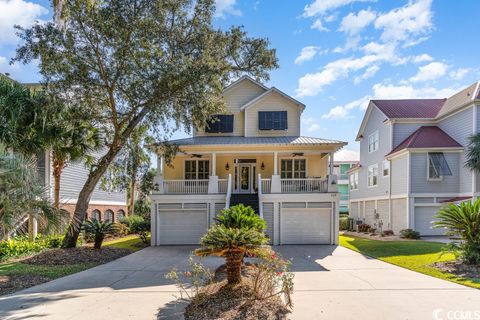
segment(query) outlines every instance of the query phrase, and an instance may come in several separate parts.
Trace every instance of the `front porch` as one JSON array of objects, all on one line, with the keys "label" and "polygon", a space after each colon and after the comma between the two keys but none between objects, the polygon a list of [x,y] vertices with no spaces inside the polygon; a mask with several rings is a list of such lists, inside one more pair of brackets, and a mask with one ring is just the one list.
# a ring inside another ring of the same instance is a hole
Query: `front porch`
[{"label": "front porch", "polygon": [[336,177],[333,173],[333,152],[317,151],[299,151],[293,152],[277,152],[230,152],[188,153],[177,155],[170,166],[166,166],[162,154],[158,156],[157,164],[156,189],[153,194],[162,195],[241,194],[291,194],[314,193],[330,193],[337,192]]}]

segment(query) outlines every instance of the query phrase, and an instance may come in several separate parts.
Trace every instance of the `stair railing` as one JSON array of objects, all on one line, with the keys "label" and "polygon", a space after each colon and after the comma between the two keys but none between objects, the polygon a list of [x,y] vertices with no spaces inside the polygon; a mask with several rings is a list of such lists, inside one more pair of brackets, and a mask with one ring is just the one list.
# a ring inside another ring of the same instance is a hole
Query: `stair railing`
[{"label": "stair railing", "polygon": [[258,206],[260,219],[261,217],[263,220],[263,213],[262,196],[262,182],[261,173],[258,173],[258,179],[257,183],[258,189],[258,201],[259,205]]},{"label": "stair railing", "polygon": [[230,174],[228,174],[227,188],[226,197],[226,202],[225,209],[228,209],[230,206],[230,201],[232,190],[232,175]]}]

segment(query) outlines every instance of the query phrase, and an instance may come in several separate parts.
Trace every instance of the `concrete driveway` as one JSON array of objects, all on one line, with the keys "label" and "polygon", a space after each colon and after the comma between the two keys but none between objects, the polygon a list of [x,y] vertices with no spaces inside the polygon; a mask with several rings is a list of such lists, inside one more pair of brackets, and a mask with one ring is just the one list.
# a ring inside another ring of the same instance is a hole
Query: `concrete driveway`
[{"label": "concrete driveway", "polygon": [[[292,269],[295,273],[294,311],[291,315],[292,319],[447,319],[449,311],[471,312],[480,310],[480,291],[427,276],[375,260],[341,247],[339,246],[276,246],[277,251],[293,261]],[[194,247],[157,247],[148,248],[110,263],[13,294],[0,298],[0,319],[89,319],[178,319],[183,305],[174,304],[176,288],[164,279],[164,274],[172,268],[184,269],[187,264],[187,256]],[[223,261],[217,258],[207,258],[203,262],[213,269]]]}]

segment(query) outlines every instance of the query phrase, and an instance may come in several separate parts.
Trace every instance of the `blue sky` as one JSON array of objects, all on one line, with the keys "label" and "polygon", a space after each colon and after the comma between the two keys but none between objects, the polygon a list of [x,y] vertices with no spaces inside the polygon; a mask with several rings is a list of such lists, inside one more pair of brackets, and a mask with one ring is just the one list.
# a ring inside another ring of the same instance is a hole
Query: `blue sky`
[{"label": "blue sky", "polygon": [[[479,54],[480,50],[478,12],[480,8],[480,2],[473,0],[452,1],[430,0],[303,0],[217,0],[217,10],[215,24],[223,28],[233,25],[243,25],[251,36],[270,38],[271,46],[277,49],[280,68],[272,72],[268,85],[276,87],[305,103],[307,107],[302,117],[302,135],[346,140],[349,144],[340,157],[355,157],[359,147],[354,140],[369,98],[443,98],[480,79]],[[17,43],[12,24],[29,25],[36,19],[47,20],[52,16],[48,1],[10,0],[0,0],[0,72],[8,72],[17,80],[27,82],[38,81],[39,77],[34,66],[9,66],[8,61],[13,55]],[[174,138],[185,137],[184,133],[176,132]]]}]

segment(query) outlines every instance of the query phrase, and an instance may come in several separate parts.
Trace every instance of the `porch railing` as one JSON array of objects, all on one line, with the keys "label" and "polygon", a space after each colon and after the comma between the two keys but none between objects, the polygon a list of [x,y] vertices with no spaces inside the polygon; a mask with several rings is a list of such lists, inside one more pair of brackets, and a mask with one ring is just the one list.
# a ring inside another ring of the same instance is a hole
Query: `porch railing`
[{"label": "porch railing", "polygon": [[207,179],[203,179],[201,180],[164,180],[163,185],[164,193],[169,194],[207,194],[208,190],[209,180]]},{"label": "porch railing", "polygon": [[296,179],[281,179],[281,193],[315,193],[328,192],[328,179],[310,178],[298,178]]},{"label": "porch railing", "polygon": [[271,193],[271,179],[265,178],[261,178],[261,187],[262,193],[267,194]]},{"label": "porch railing", "polygon": [[228,179],[218,179],[218,192],[222,194],[225,193],[227,193],[228,183]]}]

